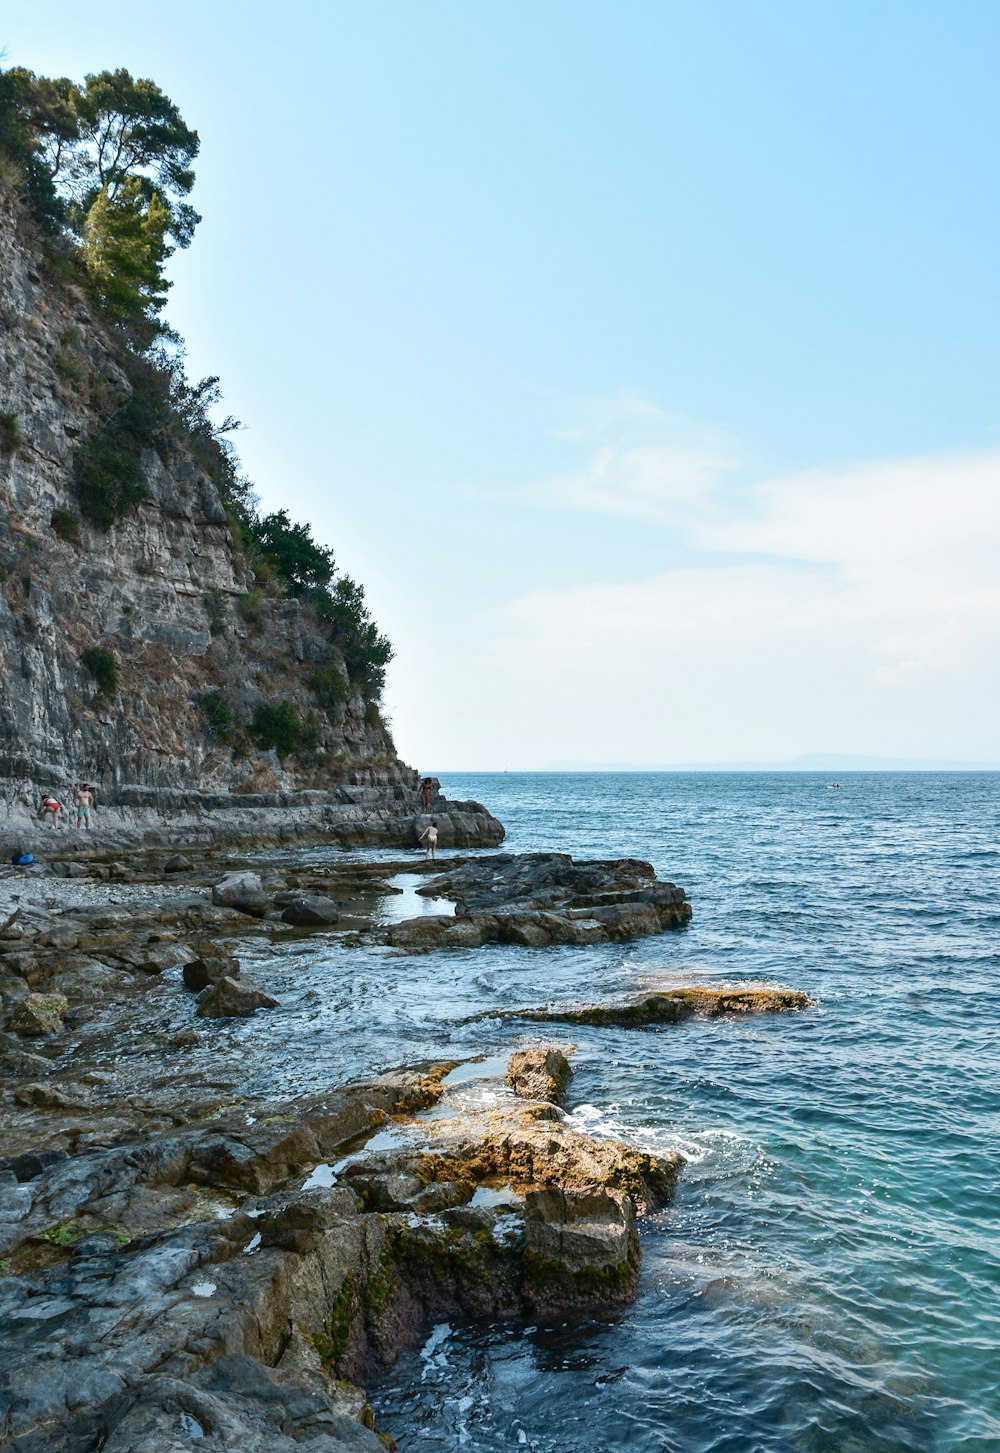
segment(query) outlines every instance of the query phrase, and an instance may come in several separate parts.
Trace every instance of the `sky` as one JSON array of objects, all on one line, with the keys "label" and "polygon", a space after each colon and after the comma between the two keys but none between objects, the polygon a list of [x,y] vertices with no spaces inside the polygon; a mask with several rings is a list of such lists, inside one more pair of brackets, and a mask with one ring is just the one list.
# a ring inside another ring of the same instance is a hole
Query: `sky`
[{"label": "sky", "polygon": [[191,248],[172,259],[168,318],[187,340],[190,373],[221,375],[226,408],[246,423],[236,442],[265,510],[288,508],[365,588],[374,616],[396,645],[385,701],[401,756],[424,771],[786,760],[810,752],[976,762],[1000,760],[1000,291],[997,280],[1000,7],[992,0],[422,0],[104,2],[100,16],[66,0],[0,10],[5,61],[56,76],[124,66],[159,83],[203,139],[192,200],[204,217]]}]

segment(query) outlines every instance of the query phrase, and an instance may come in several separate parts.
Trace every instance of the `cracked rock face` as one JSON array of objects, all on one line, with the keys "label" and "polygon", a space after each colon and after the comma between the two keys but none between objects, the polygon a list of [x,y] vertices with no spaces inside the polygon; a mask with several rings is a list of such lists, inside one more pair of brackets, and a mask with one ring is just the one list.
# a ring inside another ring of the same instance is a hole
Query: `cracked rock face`
[{"label": "cracked rock face", "polygon": [[[235,544],[217,487],[180,441],[145,451],[141,465],[148,496],[106,533],[82,518],[74,480],[74,451],[93,437],[115,402],[130,392],[120,347],[95,317],[82,289],[56,281],[46,269],[43,250],[4,179],[0,179],[0,408],[11,424],[0,438],[0,827],[31,836],[41,795],[52,791],[65,809],[60,831],[67,832],[73,786],[85,780],[97,787],[96,833],[108,808],[116,808],[116,828],[170,814],[212,812],[235,804],[244,821],[262,811],[274,814],[275,830],[292,822],[341,832],[347,838],[416,844],[415,821],[422,810],[419,775],[400,761],[383,719],[350,683],[313,611],[300,599],[251,595],[256,581]],[[319,740],[312,764],[252,747],[239,759],[209,728],[202,701],[219,692],[246,722],[264,701],[287,701],[303,719],[314,712]],[[499,843],[504,829],[478,804],[459,804],[442,814],[441,844]],[[326,710],[312,687],[316,668],[342,672],[344,700]],[[83,661],[92,647],[112,652],[118,685],[108,694]],[[431,808],[441,807],[436,784]]]}]

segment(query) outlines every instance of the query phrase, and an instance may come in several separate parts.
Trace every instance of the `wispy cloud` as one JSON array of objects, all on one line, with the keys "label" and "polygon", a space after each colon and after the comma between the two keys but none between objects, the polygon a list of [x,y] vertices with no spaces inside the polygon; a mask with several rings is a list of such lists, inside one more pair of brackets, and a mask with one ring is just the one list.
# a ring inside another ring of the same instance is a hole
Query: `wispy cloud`
[{"label": "wispy cloud", "polygon": [[[489,692],[493,709],[482,760],[526,763],[565,758],[620,761],[769,759],[829,748],[847,752],[982,759],[996,757],[995,723],[1000,713],[1000,451],[902,459],[814,471],[742,488],[736,507],[724,507],[711,463],[667,469],[668,448],[659,469],[631,442],[593,457],[591,468],[561,483],[562,498],[586,508],[615,508],[647,517],[673,506],[675,523],[699,548],[698,563],[625,583],[583,582],[564,590],[535,590],[506,606],[479,657],[464,663],[461,692]],[[733,456],[706,450],[703,461]]]},{"label": "wispy cloud", "polygon": [[556,434],[578,458],[572,467],[525,493],[528,499],[551,506],[610,513],[636,518],[673,519],[678,507],[706,509],[721,480],[741,464],[740,449],[724,432],[665,411],[639,397],[591,403],[584,420]]}]

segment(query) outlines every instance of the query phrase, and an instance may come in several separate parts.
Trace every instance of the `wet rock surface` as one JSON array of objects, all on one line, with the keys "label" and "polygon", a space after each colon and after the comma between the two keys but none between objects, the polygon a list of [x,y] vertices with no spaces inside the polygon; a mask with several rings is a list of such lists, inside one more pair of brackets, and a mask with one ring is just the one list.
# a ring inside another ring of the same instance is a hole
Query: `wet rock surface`
[{"label": "wet rock surface", "polygon": [[[663,1160],[570,1129],[555,1108],[509,1097],[499,1110],[427,1120],[419,1113],[447,1095],[448,1062],[385,1074],[363,1084],[276,1106],[263,1118],[241,1111],[151,1138],[124,1134],[115,1143],[69,1155],[20,1156],[0,1165],[4,1194],[0,1223],[0,1417],[11,1447],[22,1451],[187,1447],[190,1437],[212,1437],[222,1449],[282,1448],[304,1438],[324,1438],[316,1447],[359,1449],[380,1446],[367,1429],[337,1409],[335,1379],[366,1377],[384,1368],[442,1317],[557,1315],[618,1305],[633,1295],[639,1260],[635,1209],[668,1201],[680,1158]],[[366,1155],[363,1141],[389,1123],[397,1128],[399,1146]],[[309,1172],[339,1158],[341,1167],[320,1186]]]},{"label": "wet rock surface", "polygon": [[[0,1430],[19,1453],[176,1450],[374,1449],[380,1446],[360,1383],[378,1375],[441,1320],[562,1318],[613,1311],[635,1295],[641,1261],[636,1219],[669,1203],[683,1159],[584,1134],[559,1109],[571,1074],[566,1045],[513,1043],[507,1065],[486,1070],[490,1093],[470,1100],[463,1089],[480,1071],[444,1058],[298,1098],[276,1100],[246,1087],[237,1032],[242,1014],[278,1004],[254,959],[326,934],[333,945],[392,940],[376,923],[379,905],[399,894],[400,873],[494,922],[521,916],[525,924],[607,909],[659,908],[685,909],[682,891],[657,882],[647,864],[575,864],[563,856],[365,863],[251,861],[222,853],[168,854],[159,849],[125,859],[96,852],[85,860],[88,878],[46,874],[0,878],[0,1056],[6,1083],[0,1108]],[[686,1013],[743,1012],[734,989],[725,1000],[686,990],[660,996]],[[319,902],[321,922],[289,921],[286,910]],[[246,911],[245,892],[266,902],[263,915]],[[126,1061],[116,1059],[126,1035],[133,1047]]]},{"label": "wet rock surface", "polygon": [[419,891],[428,896],[455,900],[455,914],[418,917],[392,926],[386,940],[397,947],[415,950],[443,947],[469,948],[497,942],[537,948],[559,943],[585,944],[646,936],[685,924],[693,914],[682,887],[658,879],[651,864],[637,860],[575,861],[567,854],[534,853],[521,855],[499,854],[451,865]]},{"label": "wet rock surface", "polygon": [[715,988],[696,986],[684,986],[645,996],[625,1003],[545,1009],[528,1008],[514,1012],[513,1017],[539,1021],[627,1028],[639,1028],[664,1024],[676,1024],[693,1017],[715,1018],[761,1013],[777,1013],[808,1008],[814,1003],[801,991],[764,986],[742,986],[734,988]]},{"label": "wet rock surface", "polygon": [[279,1001],[266,993],[259,986],[247,979],[235,979],[224,974],[199,995],[197,1013],[200,1017],[248,1017],[260,1009],[277,1008]]},{"label": "wet rock surface", "polygon": [[526,1098],[558,1104],[563,1102],[572,1073],[572,1068],[563,1049],[553,1046],[539,1046],[515,1052],[509,1059],[507,1077],[508,1081],[515,1094]]}]

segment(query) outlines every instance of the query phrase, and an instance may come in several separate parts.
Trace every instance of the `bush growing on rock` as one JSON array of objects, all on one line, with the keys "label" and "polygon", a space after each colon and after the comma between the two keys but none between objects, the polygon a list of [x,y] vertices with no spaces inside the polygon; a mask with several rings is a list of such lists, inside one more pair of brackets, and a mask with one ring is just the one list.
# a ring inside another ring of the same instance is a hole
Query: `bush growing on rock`
[{"label": "bush growing on rock", "polygon": [[239,726],[239,720],[235,709],[227,697],[218,692],[211,692],[204,697],[202,704],[212,733],[220,741],[229,741]]},{"label": "bush growing on rock", "polygon": [[226,622],[226,592],[216,588],[209,592],[206,603],[209,619],[210,634],[214,637],[224,633]]},{"label": "bush growing on rock", "polygon": [[259,746],[266,750],[273,748],[281,759],[295,751],[299,741],[301,723],[296,709],[289,702],[261,705],[256,709],[249,733]]},{"label": "bush growing on rock", "polygon": [[12,410],[0,411],[0,453],[12,453],[23,443],[17,416]]},{"label": "bush growing on rock", "polygon": [[80,515],[72,510],[57,509],[52,512],[51,525],[54,532],[59,538],[73,544],[80,544]]},{"label": "bush growing on rock", "polygon": [[144,475],[143,456],[149,450],[163,452],[169,444],[171,419],[167,382],[154,366],[138,358],[131,358],[129,365],[130,393],[113,399],[114,408],[103,420],[92,437],[78,446],[74,456],[74,479],[83,516],[107,531],[149,495]]},{"label": "bush growing on rock", "polygon": [[329,712],[347,699],[349,694],[349,684],[345,674],[335,666],[316,668],[312,673],[310,683],[322,707]]},{"label": "bush growing on rock", "polygon": [[286,511],[282,510],[250,522],[250,533],[258,548],[273,566],[293,596],[303,596],[326,587],[334,576],[333,552],[313,541],[309,524],[292,524]]},{"label": "bush growing on rock", "polygon": [[102,647],[90,647],[80,657],[81,662],[90,672],[97,682],[100,694],[111,697],[114,693],[117,683],[117,667],[114,655],[110,649]]},{"label": "bush growing on rock", "polygon": [[299,733],[299,746],[307,750],[314,751],[319,748],[322,740],[322,723],[316,711],[309,711],[302,722]]}]

